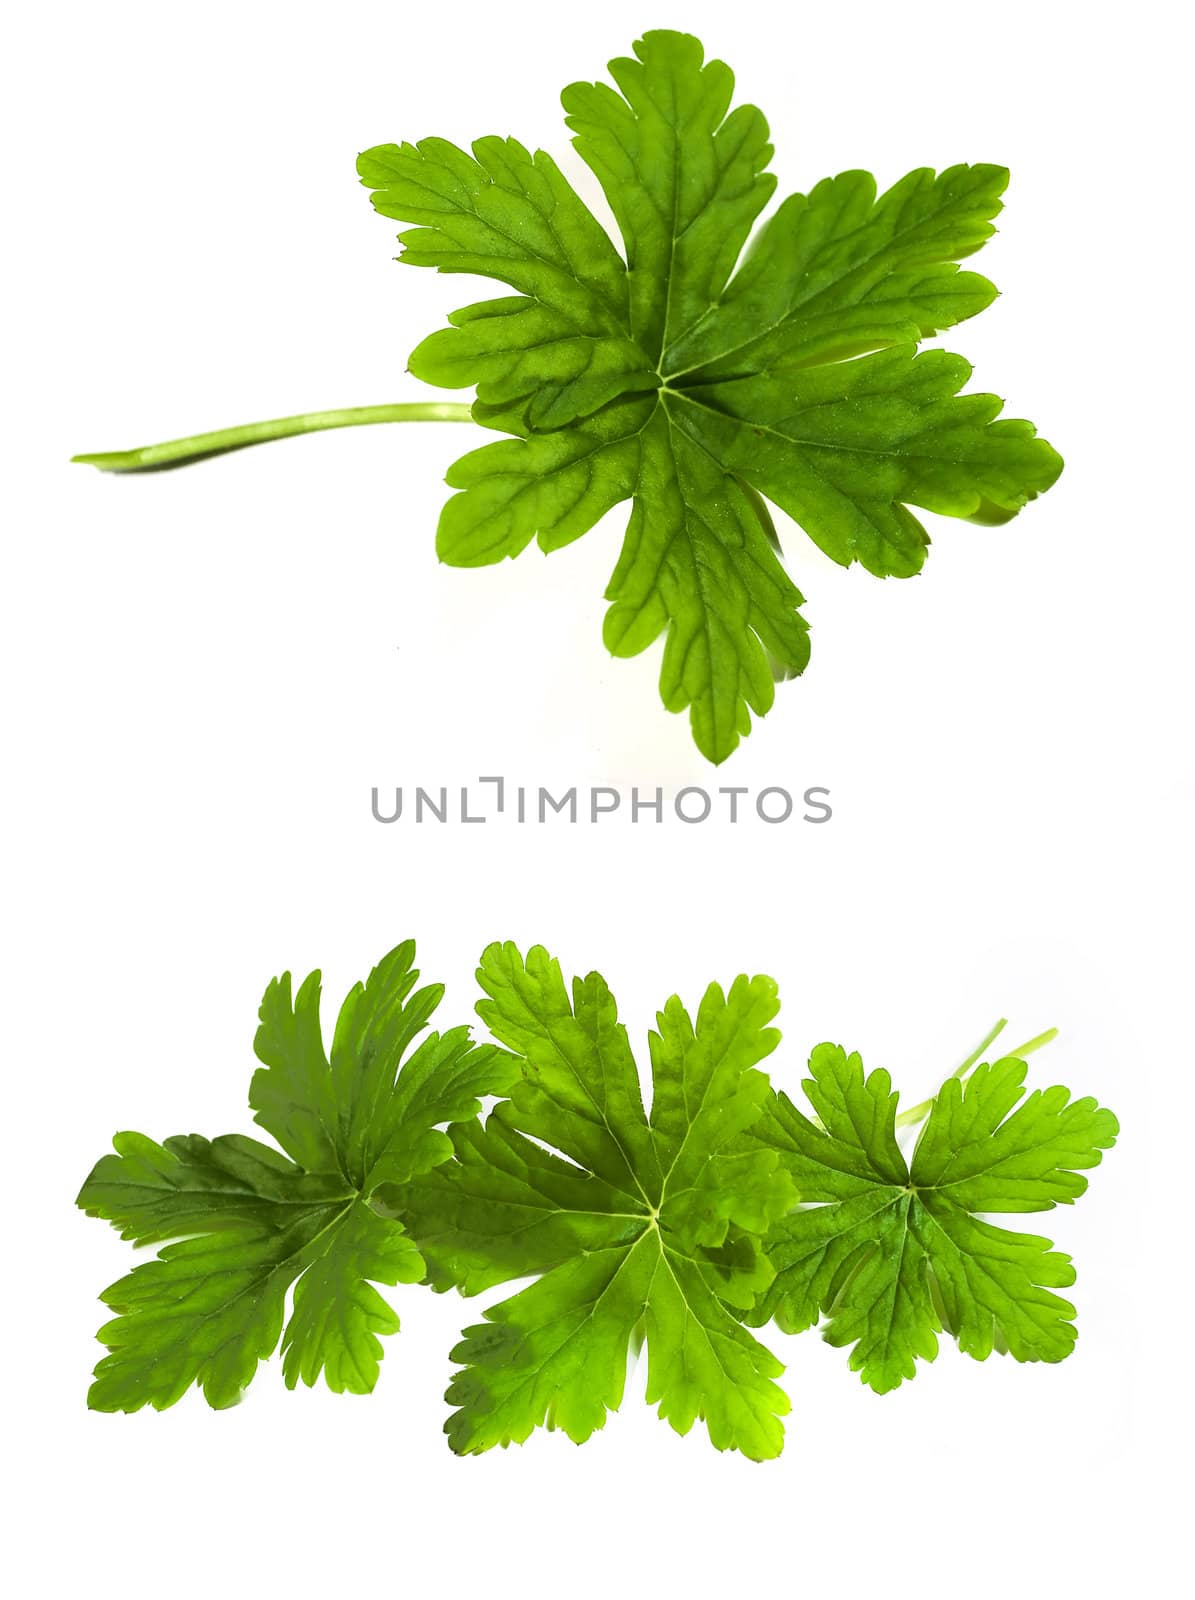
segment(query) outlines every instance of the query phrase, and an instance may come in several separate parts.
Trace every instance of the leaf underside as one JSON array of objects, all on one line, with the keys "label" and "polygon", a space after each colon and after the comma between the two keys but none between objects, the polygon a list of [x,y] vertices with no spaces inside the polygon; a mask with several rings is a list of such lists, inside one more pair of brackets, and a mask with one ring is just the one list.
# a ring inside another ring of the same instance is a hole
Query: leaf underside
[{"label": "leaf underside", "polygon": [[964,359],[936,349],[917,354],[917,342],[980,312],[996,295],[991,282],[957,266],[991,235],[1008,173],[990,164],[914,171],[880,196],[869,173],[849,171],[785,200],[750,237],[774,189],[767,124],[754,106],[731,107],[733,74],[687,34],[655,30],[609,67],[615,84],[572,84],[561,97],[575,148],[599,180],[619,226],[621,253],[549,156],[506,138],[480,138],[468,153],[439,138],[373,148],[357,167],[380,213],[414,226],[400,236],[404,263],[495,278],[515,293],[464,307],[411,354],[411,372],[436,386],[476,389],[475,419],[512,437],[471,452],[454,465],[436,542],[445,562],[474,567],[517,555],[534,540],[548,553],[580,537],[617,503],[632,501],[625,541],[606,593],[605,643],[615,655],[632,656],[665,636],[659,690],[668,710],[688,710],[698,749],[721,762],[773,702],[775,678],[800,674],[810,653],[801,595],[782,566],[759,495],[784,510],[833,561],[903,578],[921,569],[929,538],[910,506],[983,522],[1002,521],[1055,481],[1062,461],[1028,422],[1002,419],[996,397],[959,392],[971,373]]}]

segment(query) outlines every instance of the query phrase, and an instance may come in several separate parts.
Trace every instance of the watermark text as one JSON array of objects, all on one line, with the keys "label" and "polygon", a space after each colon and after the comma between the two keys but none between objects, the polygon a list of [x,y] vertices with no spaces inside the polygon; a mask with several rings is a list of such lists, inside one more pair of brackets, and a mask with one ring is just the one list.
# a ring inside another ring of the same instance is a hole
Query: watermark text
[{"label": "watermark text", "polygon": [[796,821],[818,825],[832,820],[831,789],[816,784],[799,791],[780,785],[760,787],[687,785],[678,789],[574,785],[566,787],[511,783],[503,776],[487,775],[465,785],[372,787],[371,811],[374,821],[387,826],[400,823],[482,825],[497,821],[508,824],[596,824],[608,822],[698,826],[711,821],[755,821],[775,825]]}]

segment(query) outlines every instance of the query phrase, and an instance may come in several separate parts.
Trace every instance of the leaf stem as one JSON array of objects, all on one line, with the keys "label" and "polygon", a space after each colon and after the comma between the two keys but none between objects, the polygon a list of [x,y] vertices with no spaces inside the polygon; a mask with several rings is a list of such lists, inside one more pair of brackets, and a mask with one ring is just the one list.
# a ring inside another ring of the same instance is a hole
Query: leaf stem
[{"label": "leaf stem", "polygon": [[[1007,1025],[1007,1019],[1002,1018],[997,1021],[979,1044],[953,1072],[950,1076],[954,1078],[963,1078],[978,1061]],[[895,1125],[899,1127],[912,1126],[924,1120],[929,1114],[935,1102],[936,1095],[897,1115]]]},{"label": "leaf stem", "polygon": [[[954,1071],[950,1076],[960,1080],[974,1067],[1007,1025],[1007,1019],[999,1019],[980,1043]],[[1059,1030],[1053,1026],[1016,1048],[1003,1052],[1006,1057],[1021,1059],[1048,1044],[1058,1037]],[[899,1128],[913,1126],[923,1121],[932,1111],[937,1094],[896,1115],[895,1126]]]},{"label": "leaf stem", "polygon": [[437,401],[424,401],[339,409],[301,414],[227,428],[124,451],[90,453],[73,456],[71,461],[94,466],[103,471],[134,472],[168,469],[271,440],[344,427],[396,422],[429,421],[471,422],[471,405]]},{"label": "leaf stem", "polygon": [[1006,1055],[1020,1059],[1024,1058],[1048,1044],[1058,1037],[1059,1031],[1057,1027],[1051,1027],[1027,1042],[1014,1049],[1007,1051]]}]

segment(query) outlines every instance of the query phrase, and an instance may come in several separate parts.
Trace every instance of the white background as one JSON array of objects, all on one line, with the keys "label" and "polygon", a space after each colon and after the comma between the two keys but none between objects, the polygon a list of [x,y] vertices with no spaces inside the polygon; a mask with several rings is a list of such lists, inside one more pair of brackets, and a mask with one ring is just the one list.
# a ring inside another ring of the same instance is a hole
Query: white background
[{"label": "white background", "polygon": [[[538,1595],[632,1593],[1104,1593],[1159,1577],[1178,1545],[1179,1475],[1187,1456],[1189,1033],[1191,540],[1182,57],[1171,7],[1038,4],[734,4],[466,5],[43,5],[10,20],[1,106],[7,219],[4,388],[7,1091],[6,1436],[17,1479],[7,1554],[23,1594],[435,1592]],[[1124,1131],[1081,1204],[1032,1221],[1077,1258],[1080,1346],[1058,1369],[944,1355],[894,1396],[875,1398],[819,1338],[774,1339],[794,1404],[783,1459],[760,1467],[675,1435],[643,1405],[638,1374],[620,1413],[580,1451],[559,1435],[459,1462],[440,1437],[449,1347],[481,1307],[409,1287],[394,1294],[403,1320],[372,1399],[286,1392],[271,1362],[235,1411],[213,1414],[194,1393],[165,1415],[105,1416],[84,1409],[100,1290],[132,1264],[130,1248],[71,1201],[114,1129],[244,1131],[256,1003],[271,974],[322,965],[330,1002],[409,932],[454,1021],[469,1014],[477,953],[494,936],[547,942],[569,969],[605,972],[638,1044],[664,998],[746,970],[773,973],[784,1001],[777,1079],[795,1088],[807,1047],[826,1037],[859,1048],[920,1099],[1001,1013],[1012,1043],[1054,1022],[1064,1031],[1032,1070],[1113,1105]],[[781,194],[856,165],[890,183],[912,166],[993,159],[1014,171],[1000,233],[976,262],[1004,291],[991,311],[947,336],[1015,415],[1031,415],[1068,461],[1060,485],[1005,529],[928,519],[935,545],[924,576],[902,585],[835,568],[790,526],[782,530],[814,630],[813,663],[716,780],[655,694],[658,654],[612,663],[601,647],[602,590],[621,540],[622,510],[569,551],[469,573],[437,566],[432,539],[447,463],[482,437],[467,427],[362,430],[278,444],[175,474],[112,480],[67,457],[309,408],[420,397],[404,357],[475,285],[394,266],[393,225],[374,215],[352,169],[357,150],[388,139],[509,133],[551,149],[591,194],[567,145],[556,96],[654,24],[693,28],[771,119]],[[457,784],[494,771],[524,783],[827,785],[836,811],[829,826],[380,827],[369,818],[370,785]]]}]

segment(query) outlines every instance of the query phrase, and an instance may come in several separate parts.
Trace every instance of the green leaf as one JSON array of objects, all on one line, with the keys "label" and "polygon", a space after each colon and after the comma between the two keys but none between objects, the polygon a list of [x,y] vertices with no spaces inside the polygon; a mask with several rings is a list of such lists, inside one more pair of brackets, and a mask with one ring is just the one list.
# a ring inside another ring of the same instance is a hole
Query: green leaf
[{"label": "green leaf", "polygon": [[391,1220],[384,1219],[359,1196],[329,1231],[320,1251],[296,1282],[293,1311],[282,1338],[284,1378],[290,1389],[301,1379],[310,1388],[322,1374],[333,1392],[371,1393],[377,1379],[382,1350],[378,1337],[399,1331],[399,1318],[373,1284],[418,1283],[425,1275],[425,1265],[413,1241]]},{"label": "green leaf", "polygon": [[307,1174],[272,1147],[240,1135],[225,1135],[210,1141],[195,1134],[167,1138],[161,1145],[137,1132],[120,1132],[112,1139],[116,1154],[105,1154],[95,1165],[79,1198],[89,1214],[109,1219],[121,1229],[121,1238],[144,1244],[227,1227],[268,1222],[284,1215],[288,1206],[296,1217],[313,1206],[336,1201],[348,1191],[341,1174]]},{"label": "green leaf", "polygon": [[770,656],[779,661],[785,677],[801,673],[809,658],[808,630],[798,610],[802,597],[786,575],[742,487],[703,446],[684,431],[679,410],[670,405],[658,407],[640,439],[639,488],[622,552],[606,593],[611,602],[602,637],[614,656],[631,656],[643,650],[666,628],[666,640],[660,674],[660,693],[667,710],[689,709],[693,736],[702,753],[715,762],[731,752],[750,729],[750,711],[762,716],[773,704],[775,683]]},{"label": "green leaf", "polygon": [[621,95],[603,84],[574,84],[563,91],[562,101],[577,151],[598,177],[619,226],[630,271],[631,333],[657,361],[704,316],[723,291],[752,226],[775,188],[775,179],[764,171],[772,154],[766,121],[754,106],[730,107],[735,79],[722,61],[705,62],[701,42],[685,34],[654,30],[635,45],[635,59],[618,58],[608,66]]},{"label": "green leaf", "polygon": [[[138,1133],[119,1133],[83,1186],[77,1202],[88,1214],[108,1219],[138,1245],[178,1239],[103,1293],[102,1300],[118,1314],[98,1334],[110,1353],[98,1363],[88,1403],[97,1410],[171,1406],[196,1382],[216,1408],[234,1404],[262,1361],[282,1343],[285,1382],[314,1384],[322,1373],[330,1389],[362,1393],[373,1389],[382,1352],[378,1336],[398,1330],[398,1317],[372,1285],[418,1282],[426,1264],[399,1222],[384,1215],[373,1200],[380,1183],[408,1181],[453,1154],[444,1126],[476,1119],[482,1096],[505,1092],[516,1069],[494,1046],[472,1044],[467,1027],[429,1035],[412,1051],[443,994],[439,985],[419,989],[412,942],[397,947],[348,995],[340,1011],[329,1053],[325,1053],[319,1013],[320,979],[314,972],[293,997],[289,973],[271,983],[263,999],[255,1049],[264,1065],[253,1076],[249,1098],[259,1121],[286,1153],[244,1136],[175,1136],[160,1145]],[[294,1284],[294,1305],[287,1321],[285,1298]]]},{"label": "green leaf", "polygon": [[333,1209],[306,1215],[289,1229],[267,1225],[218,1230],[166,1246],[154,1260],[140,1266],[104,1291],[100,1298],[118,1315],[96,1335],[110,1352],[97,1365],[87,1404],[94,1410],[135,1412],[148,1403],[160,1411],[177,1402],[193,1384],[199,1383],[209,1404],[220,1409],[236,1403],[259,1363],[275,1350],[284,1324],[286,1292],[304,1265],[304,1251],[339,1214]]},{"label": "green leaf", "polygon": [[1087,1187],[1081,1172],[1097,1165],[1119,1131],[1112,1113],[1057,1086],[1025,1095],[1026,1063],[1010,1056],[976,1068],[965,1083],[953,1078],[943,1085],[908,1163],[896,1140],[897,1095],[883,1069],[865,1076],[861,1058],[826,1043],[813,1050],[805,1093],[818,1120],[811,1120],[783,1094],[776,1095],[748,1138],[778,1151],[801,1196],[802,1207],[777,1223],[767,1238],[774,1279],[744,1320],[756,1326],[771,1319],[794,1334],[826,1317],[825,1338],[834,1345],[851,1347],[850,1365],[877,1393],[887,1392],[915,1375],[917,1359],[933,1360],[944,1329],[967,1354],[984,1361],[995,1349],[1020,1361],[1060,1361],[1070,1353],[1076,1338],[1074,1306],[1054,1292],[1074,1282],[1072,1262],[1043,1238],[995,1227],[977,1213],[1038,1211],[1074,1201]]},{"label": "green leaf", "polygon": [[522,1077],[486,1121],[453,1129],[454,1159],[384,1193],[427,1260],[431,1283],[469,1293],[530,1275],[537,1281],[486,1312],[484,1322],[467,1330],[452,1356],[460,1365],[447,1395],[457,1409],[446,1426],[453,1450],[466,1454],[525,1440],[537,1426],[559,1427],[580,1443],[622,1402],[629,1351],[645,1336],[648,1352],[647,1398],[679,1433],[703,1417],[714,1445],[760,1459],[780,1453],[786,1398],[774,1381],[783,1369],[728,1308],[749,1306],[772,1277],[759,1236],[792,1205],[793,1189],[775,1151],[736,1149],[771,1090],[757,1064],[775,1048],[776,988],[770,979],[738,977],[727,993],[711,984],[693,1023],[678,999],[669,1000],[650,1039],[653,1091],[650,1117],[645,1111],[636,1064],[609,988],[597,973],[566,986],[558,964],[539,946],[522,957],[513,945],[494,944],[484,954],[478,977],[487,996],[477,1008],[495,1038],[521,1058]]},{"label": "green leaf", "polygon": [[767,376],[690,392],[694,403],[678,411],[679,422],[697,442],[795,518],[828,556],[844,565],[856,560],[877,576],[911,576],[922,566],[930,539],[909,507],[910,503],[946,515],[991,522],[1006,519],[1054,481],[1062,464],[1027,422],[1000,418],[1001,403],[995,396],[957,393],[972,371],[965,360],[936,349],[918,354],[909,344],[840,364],[808,368],[785,379]]},{"label": "green leaf", "polygon": [[515,437],[470,453],[454,466],[436,545],[443,561],[472,567],[519,555],[534,539],[548,552],[579,538],[621,501],[633,502],[622,552],[609,585],[604,638],[613,655],[634,655],[664,637],[659,691],[668,710],[689,712],[694,739],[709,760],[723,761],[774,700],[774,681],[800,674],[810,655],[801,593],[786,575],[760,495],[786,511],[832,560],[906,578],[922,567],[929,537],[909,506],[986,523],[1005,520],[1056,480],[1062,461],[1026,422],[998,419],[1002,404],[989,395],[959,395],[970,366],[939,350],[915,357],[916,342],[981,311],[996,295],[989,281],[957,266],[991,235],[1008,173],[990,164],[914,171],[879,197],[870,174],[850,171],[785,200],[747,244],[774,187],[766,121],[754,106],[732,107],[733,74],[685,33],[652,31],[609,67],[614,84],[572,84],[562,98],[576,149],[600,181],[621,233],[622,255],[549,157],[510,140],[480,139],[469,154],[440,139],[367,151],[358,170],[383,215],[418,225],[401,236],[404,263],[492,276],[517,293],[466,307],[413,352],[411,371],[444,388],[476,387],[475,420]]},{"label": "green leaf", "polygon": [[631,493],[638,475],[639,435],[652,413],[639,401],[625,398],[572,428],[489,444],[460,458],[449,470],[448,484],[465,492],[453,496],[444,507],[437,534],[437,550],[441,558],[457,566],[476,567],[519,554],[535,537],[546,552],[562,548],[591,529],[604,513]]},{"label": "green leaf", "polygon": [[514,139],[478,139],[471,156],[441,139],[425,139],[414,145],[376,147],[360,156],[358,170],[381,214],[423,225],[400,236],[405,264],[491,276],[519,290],[519,297],[467,307],[452,318],[453,326],[423,342],[411,356],[410,370],[427,381],[451,388],[476,384],[483,404],[526,400],[533,425],[554,428],[574,421],[628,390],[656,387],[655,369],[627,333],[628,289],[624,266],[608,237],[546,153],[531,154]]},{"label": "green leaf", "polygon": [[959,271],[957,262],[978,250],[991,234],[1009,176],[1005,168],[982,165],[953,167],[937,175],[929,169],[914,170],[877,200],[873,175],[855,170],[820,182],[808,196],[792,194],[764,224],[719,303],[670,354],[674,369],[700,371],[703,381],[749,373],[789,371],[932,335],[984,310],[997,296],[993,284],[977,274]]}]

